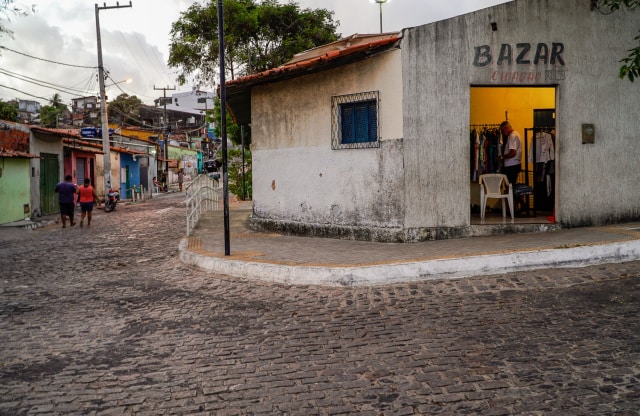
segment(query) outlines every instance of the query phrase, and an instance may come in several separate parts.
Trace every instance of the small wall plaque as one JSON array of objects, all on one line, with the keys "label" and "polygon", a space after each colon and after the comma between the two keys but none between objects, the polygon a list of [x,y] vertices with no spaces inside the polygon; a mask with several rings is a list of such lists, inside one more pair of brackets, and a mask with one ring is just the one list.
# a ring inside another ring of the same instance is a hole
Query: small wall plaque
[{"label": "small wall plaque", "polygon": [[595,128],[594,124],[582,124],[582,143],[585,144],[593,144],[595,141]]}]

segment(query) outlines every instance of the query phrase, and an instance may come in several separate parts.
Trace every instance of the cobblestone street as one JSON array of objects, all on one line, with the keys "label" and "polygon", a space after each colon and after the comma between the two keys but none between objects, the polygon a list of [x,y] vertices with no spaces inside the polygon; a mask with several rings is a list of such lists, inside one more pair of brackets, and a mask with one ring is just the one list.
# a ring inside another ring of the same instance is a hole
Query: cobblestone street
[{"label": "cobblestone street", "polygon": [[0,415],[157,415],[174,414],[235,415],[633,415],[640,414],[640,262],[449,280],[355,288],[292,286],[219,276],[185,266],[178,259],[178,245],[185,232],[184,195],[174,194],[135,205],[122,205],[109,214],[97,209],[91,228],[64,228],[57,224],[31,230],[0,227]]}]

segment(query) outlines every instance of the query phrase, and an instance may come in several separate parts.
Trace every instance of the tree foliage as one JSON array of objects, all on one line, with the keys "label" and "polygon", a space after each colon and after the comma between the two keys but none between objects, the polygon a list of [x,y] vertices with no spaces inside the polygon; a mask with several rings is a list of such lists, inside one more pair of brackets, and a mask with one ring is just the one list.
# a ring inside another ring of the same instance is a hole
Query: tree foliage
[{"label": "tree foliage", "polygon": [[[227,139],[232,141],[233,144],[239,145],[241,142],[241,138],[240,134],[241,130],[239,126],[233,122],[233,120],[229,112],[226,112],[226,127]],[[221,110],[220,99],[216,98],[214,101],[213,118],[215,122],[214,132],[215,136],[221,138],[222,134],[221,127]],[[248,134],[245,128],[245,140]],[[246,142],[245,145],[249,145]]]},{"label": "tree foliage", "polygon": [[14,104],[8,103],[0,100],[0,120],[11,121],[16,122],[18,119],[18,107]]},{"label": "tree foliage", "polygon": [[40,108],[39,119],[40,117],[40,125],[47,127],[58,127],[58,122],[61,116],[65,114],[68,108],[64,103],[63,105],[61,97],[58,93],[55,93],[49,101],[49,105],[44,106]]},{"label": "tree foliage", "polygon": [[22,16],[27,15],[26,11],[21,8],[12,5],[16,0],[0,0],[0,36],[5,35],[12,36],[13,32],[7,28],[5,22],[11,21],[10,17],[11,15]]},{"label": "tree foliage", "polygon": [[67,110],[67,106],[66,105],[62,103],[62,99],[59,93],[55,93],[49,101],[49,104],[53,107],[57,109]]},{"label": "tree foliage", "polygon": [[53,127],[51,128],[57,127],[57,123],[59,116],[63,110],[57,108],[51,105],[41,106],[39,116],[40,121],[40,125],[46,127]]},{"label": "tree foliage", "polygon": [[[224,14],[224,46],[226,75],[233,79],[237,76],[241,76],[279,66],[291,58],[296,53],[337,40],[338,36],[336,29],[339,22],[333,22],[333,12],[325,9],[301,9],[294,3],[283,5],[278,4],[277,0],[227,0],[223,2]],[[186,10],[177,21],[172,23],[169,61],[169,66],[179,68],[178,81],[183,85],[191,75],[201,83],[212,85],[219,68],[219,59],[217,2],[211,0],[203,5],[195,3]]]},{"label": "tree foliage", "polygon": [[126,123],[131,124],[139,124],[140,108],[143,102],[136,96],[130,96],[123,92],[108,104],[108,116],[109,120],[114,122],[117,120],[122,124]]},{"label": "tree foliage", "polygon": [[[620,68],[619,75],[620,79],[628,78],[631,82],[640,77],[640,34],[634,38],[637,44],[634,48],[630,49],[628,56],[619,61],[623,64]],[[600,0],[600,4],[598,8],[602,7],[606,10],[605,13],[613,12],[618,10],[623,6],[624,6],[632,10],[640,7],[640,0]]]}]

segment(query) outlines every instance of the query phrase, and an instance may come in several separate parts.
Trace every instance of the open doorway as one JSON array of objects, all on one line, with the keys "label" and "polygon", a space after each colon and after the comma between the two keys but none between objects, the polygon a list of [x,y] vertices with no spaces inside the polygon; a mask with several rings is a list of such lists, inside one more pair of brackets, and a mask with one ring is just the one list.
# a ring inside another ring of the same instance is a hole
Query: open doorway
[{"label": "open doorway", "polygon": [[[555,150],[558,144],[555,132],[556,106],[556,87],[471,87],[469,132],[470,136],[470,224],[537,223],[545,223],[554,222],[553,213],[556,199],[555,184]],[[503,168],[500,156],[504,153],[505,138],[498,129],[500,125],[505,120],[509,121],[520,137],[521,147],[521,171],[514,186],[514,208],[516,217],[513,221],[507,205],[506,220],[502,212],[502,201],[498,199],[488,199],[483,219],[481,216],[481,194],[479,181],[481,174],[502,173]]]}]

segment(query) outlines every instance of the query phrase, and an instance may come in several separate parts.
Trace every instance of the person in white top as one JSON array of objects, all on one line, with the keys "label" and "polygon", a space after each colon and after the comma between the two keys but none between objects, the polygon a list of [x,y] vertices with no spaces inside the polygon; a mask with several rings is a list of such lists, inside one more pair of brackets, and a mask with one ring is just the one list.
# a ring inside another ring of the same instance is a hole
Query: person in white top
[{"label": "person in white top", "polygon": [[508,121],[504,121],[500,126],[500,130],[507,138],[503,156],[504,172],[510,183],[515,184],[521,169],[521,161],[522,155],[521,144],[521,140],[519,135]]},{"label": "person in white top", "polygon": [[[522,150],[521,139],[518,133],[513,128],[509,121],[503,121],[500,126],[500,131],[507,137],[503,157],[502,155],[504,165],[503,172],[507,177],[508,181],[515,186],[519,174],[521,170],[522,156]],[[520,215],[520,211],[526,206],[523,196],[519,196],[514,201],[516,207],[514,207],[517,215]]]}]

